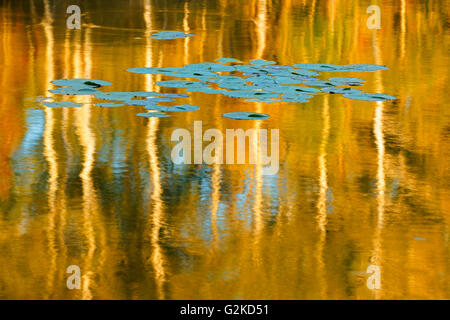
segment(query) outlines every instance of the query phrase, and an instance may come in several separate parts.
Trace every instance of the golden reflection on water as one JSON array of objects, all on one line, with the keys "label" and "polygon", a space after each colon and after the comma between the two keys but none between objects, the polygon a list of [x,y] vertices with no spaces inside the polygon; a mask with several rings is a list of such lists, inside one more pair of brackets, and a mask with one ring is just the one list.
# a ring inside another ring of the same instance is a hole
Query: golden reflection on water
[{"label": "golden reflection on water", "polygon": [[[65,28],[66,6],[53,0],[31,1],[5,1],[0,6],[0,81],[5,92],[0,96],[0,214],[0,298],[77,299],[172,299],[195,298],[349,299],[450,298],[448,241],[450,194],[449,178],[450,118],[447,103],[449,32],[445,24],[449,17],[446,1],[428,1],[427,5],[407,0],[380,4],[382,17],[379,31],[366,28],[368,1],[284,1],[230,0],[169,2],[149,0],[137,1],[128,9],[115,2],[98,8],[87,1],[81,1],[82,29],[72,30]],[[361,102],[334,95],[317,96],[306,104],[265,104],[194,92],[179,103],[197,104],[201,108],[198,112],[176,113],[165,119],[136,117],[141,107],[99,108],[92,96],[64,97],[60,99],[84,103],[81,108],[47,108],[27,97],[50,96],[51,80],[78,77],[108,80],[114,84],[102,91],[142,91],[185,92],[155,85],[166,76],[130,74],[124,70],[132,67],[171,66],[208,61],[227,56],[241,60],[266,59],[289,65],[302,62],[386,64],[391,69],[373,73],[348,75],[366,79],[362,90],[396,95],[398,100],[387,102]],[[280,170],[275,176],[264,176],[260,157],[255,165],[201,165],[175,166],[170,159],[170,135],[175,128],[191,129],[195,120],[202,120],[203,129],[280,129]],[[248,122],[223,119],[222,112],[252,111],[270,114],[269,120]],[[79,265],[82,273],[81,290],[66,289],[67,266]],[[151,33],[166,29],[192,33],[196,36],[166,41],[150,39]],[[369,290],[366,286],[368,264],[381,267],[381,290]]]}]

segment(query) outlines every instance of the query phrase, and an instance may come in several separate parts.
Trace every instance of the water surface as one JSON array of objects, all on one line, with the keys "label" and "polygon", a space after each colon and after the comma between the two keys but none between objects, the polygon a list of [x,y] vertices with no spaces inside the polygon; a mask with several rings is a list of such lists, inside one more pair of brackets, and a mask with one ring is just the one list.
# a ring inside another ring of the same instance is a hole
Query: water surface
[{"label": "water surface", "polygon": [[[221,0],[185,1],[78,1],[83,15],[81,30],[66,29],[66,9],[73,1],[39,0],[3,0],[0,5],[0,268],[0,298],[20,299],[450,299],[450,262],[449,239],[450,215],[450,110],[448,101],[449,67],[449,1],[382,1],[381,6],[381,30],[371,30],[366,27],[368,1]],[[103,91],[153,91],[185,93],[184,89],[163,88],[154,84],[169,77],[125,72],[132,67],[174,67],[192,63],[211,62],[218,58],[234,58],[245,62],[261,58],[285,65],[304,63],[357,64],[362,63],[386,65],[390,69],[368,73],[323,74],[324,78],[344,76],[365,78],[364,91],[391,94],[398,99],[384,102],[348,100],[337,94],[322,94],[305,103],[259,103],[198,92],[176,102],[200,106],[199,111],[172,113],[169,118],[143,118],[135,115],[146,110],[141,106],[98,108],[90,95],[65,99],[84,104],[79,108],[47,108],[33,98],[50,95],[51,80],[66,78],[102,79],[113,83]],[[205,129],[262,128],[280,130],[280,169],[275,176],[262,175],[261,165],[174,165],[171,160],[171,133],[177,128],[191,128],[200,119]],[[261,121],[238,121],[221,117],[227,112],[252,112],[268,114],[271,118]],[[67,266],[79,265],[83,276],[81,290],[67,290]],[[381,268],[381,290],[368,290],[365,271],[371,263]],[[151,39],[150,35],[162,30],[176,30],[196,36],[170,40]]]}]

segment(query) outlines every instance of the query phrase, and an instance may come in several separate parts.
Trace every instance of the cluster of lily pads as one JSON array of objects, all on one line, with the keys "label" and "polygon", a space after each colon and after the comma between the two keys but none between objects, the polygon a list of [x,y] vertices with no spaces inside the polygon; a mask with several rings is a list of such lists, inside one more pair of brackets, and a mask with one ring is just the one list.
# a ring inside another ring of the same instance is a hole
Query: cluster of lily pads
[{"label": "cluster of lily pads", "polygon": [[[367,93],[353,87],[363,85],[364,79],[349,77],[333,77],[326,80],[317,79],[320,71],[333,72],[368,72],[388,69],[384,66],[369,64],[338,65],[326,64],[312,64],[304,63],[291,66],[278,65],[274,62],[260,59],[250,61],[249,65],[232,58],[222,58],[212,62],[208,62],[186,65],[182,67],[167,67],[161,68],[153,67],[131,68],[127,72],[146,74],[157,74],[177,78],[183,78],[183,80],[166,80],[155,83],[161,87],[182,88],[189,92],[200,92],[210,94],[221,94],[235,98],[243,98],[247,101],[269,103],[279,102],[300,103],[306,102],[315,95],[323,93],[340,94],[345,98],[370,101],[382,101],[395,99],[394,96],[378,93]],[[63,79],[51,81],[60,88],[50,90],[51,93],[59,95],[93,95],[99,99],[109,101],[95,104],[100,107],[120,107],[125,105],[142,106],[151,112],[137,114],[143,117],[168,117],[167,113],[199,110],[199,106],[187,104],[171,106],[164,106],[159,104],[174,101],[178,98],[187,98],[189,94],[179,93],[141,92],[103,92],[98,88],[111,85],[109,81],[90,79]],[[266,114],[244,112],[224,113],[225,118],[252,120],[269,118]],[[59,102],[46,101],[47,97],[38,99],[47,107],[80,107],[80,103],[67,101]]]},{"label": "cluster of lily pads", "polygon": [[365,79],[345,77],[335,77],[324,80],[317,79],[318,71],[337,72],[368,72],[388,69],[379,65],[367,64],[342,65],[297,63],[292,66],[278,65],[274,62],[260,59],[250,61],[250,64],[244,64],[238,60],[231,58],[222,58],[215,60],[219,62],[207,62],[195,64],[189,64],[182,67],[171,67],[159,68],[153,67],[131,68],[126,71],[145,74],[158,74],[178,78],[184,78],[189,80],[169,80],[156,82],[160,87],[183,88],[190,92],[201,92],[211,94],[221,94],[237,98],[245,98],[249,101],[270,103],[277,102],[306,102],[315,94],[323,92],[327,93],[340,94],[347,98],[359,100],[380,101],[395,99],[394,96],[376,93],[366,93],[349,86],[359,86],[364,83]]}]

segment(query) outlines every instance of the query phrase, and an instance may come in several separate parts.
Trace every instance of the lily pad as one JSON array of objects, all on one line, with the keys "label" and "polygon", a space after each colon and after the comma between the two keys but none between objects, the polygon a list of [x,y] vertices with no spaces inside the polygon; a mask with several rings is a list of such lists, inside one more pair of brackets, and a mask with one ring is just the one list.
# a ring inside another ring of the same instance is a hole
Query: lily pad
[{"label": "lily pad", "polygon": [[177,72],[180,72],[184,69],[180,67],[168,67],[164,68],[150,67],[136,67],[134,68],[130,68],[126,70],[128,72],[146,74],[161,74],[172,75]]},{"label": "lily pad", "polygon": [[373,64],[351,64],[353,65],[349,65],[343,66],[343,70],[341,71],[358,72],[370,72],[390,69],[386,66],[379,65]]},{"label": "lily pad", "polygon": [[303,82],[304,84],[316,87],[324,87],[339,86],[340,84],[341,83],[331,81],[317,80],[307,80]]},{"label": "lily pad", "polygon": [[358,89],[356,89],[345,87],[325,87],[327,88],[322,88],[320,91],[333,94],[354,94],[359,93],[362,91]]},{"label": "lily pad", "polygon": [[64,79],[54,80],[50,82],[52,83],[59,86],[72,87],[88,86],[89,87],[97,87],[108,86],[112,84],[111,82],[103,80],[89,79],[77,78],[73,78],[75,79]]},{"label": "lily pad", "polygon": [[232,66],[226,65],[220,63],[208,62],[204,62],[202,63],[192,64],[188,64],[183,67],[185,71],[192,72],[198,71],[196,72],[202,71],[207,72],[205,71],[220,72],[229,72],[237,70]]},{"label": "lily pad", "polygon": [[161,94],[162,93],[152,92],[101,92],[97,94],[96,93],[96,98],[104,100],[121,101],[129,100],[135,97],[151,97],[160,96]]},{"label": "lily pad", "polygon": [[240,63],[241,61],[238,60],[233,58],[219,58],[215,60],[217,61],[227,63],[232,63],[232,62],[236,63]]},{"label": "lily pad", "polygon": [[225,118],[226,118],[238,120],[261,120],[269,118],[270,116],[266,114],[257,113],[249,112],[232,112],[228,113],[225,113],[221,115]]},{"label": "lily pad", "polygon": [[67,95],[90,95],[102,92],[97,89],[84,86],[78,86],[76,87],[65,87],[57,89],[52,89],[48,91],[52,93],[54,94]]},{"label": "lily pad", "polygon": [[170,98],[185,98],[190,96],[188,94],[174,93],[160,93],[159,96]]},{"label": "lily pad", "polygon": [[358,93],[355,93],[343,94],[343,97],[351,99],[369,101],[384,101],[396,99],[396,97],[391,95],[375,93],[369,93],[362,92]]},{"label": "lily pad", "polygon": [[186,91],[191,92],[201,92],[209,94],[224,94],[229,91],[222,89],[215,89],[207,87],[189,87],[191,88],[187,88]]},{"label": "lily pad", "polygon": [[100,103],[96,104],[96,106],[103,107],[119,107],[124,106],[124,104],[110,103]]},{"label": "lily pad", "polygon": [[329,81],[339,83],[343,85],[362,85],[365,81],[364,79],[347,77],[334,77],[327,80]]},{"label": "lily pad", "polygon": [[257,59],[249,61],[251,64],[255,65],[259,65],[263,66],[268,65],[272,65],[276,63],[277,62],[271,61],[270,61],[262,59]]},{"label": "lily pad", "polygon": [[300,64],[294,64],[293,67],[300,69],[304,69],[318,71],[330,71],[328,72],[341,71],[344,67],[340,65],[329,64],[311,63],[302,63]]},{"label": "lily pad", "polygon": [[151,35],[151,38],[156,39],[165,39],[163,40],[169,39],[184,38],[194,36],[194,34],[187,34],[183,32],[177,31],[161,31],[157,33]]},{"label": "lily pad", "polygon": [[197,81],[192,81],[172,80],[167,80],[165,81],[159,81],[155,83],[158,85],[164,87],[180,88],[199,87],[203,87],[208,85],[204,83]]},{"label": "lily pad", "polygon": [[150,112],[146,113],[138,113],[137,115],[141,117],[157,117],[161,118],[165,117],[169,117],[169,115],[159,112]]},{"label": "lily pad", "polygon": [[225,95],[237,98],[262,99],[261,98],[267,99],[271,98],[275,98],[279,96],[278,94],[265,92],[263,91],[241,90],[236,90],[234,91],[229,91],[223,94],[225,94]]},{"label": "lily pad", "polygon": [[192,111],[196,111],[200,109],[199,107],[195,105],[185,104],[184,105],[166,106],[147,106],[146,109],[155,110],[165,112],[179,112]]},{"label": "lily pad", "polygon": [[65,101],[61,102],[43,102],[43,106],[44,105],[48,107],[81,107],[82,104],[80,103],[72,102],[68,101]]}]

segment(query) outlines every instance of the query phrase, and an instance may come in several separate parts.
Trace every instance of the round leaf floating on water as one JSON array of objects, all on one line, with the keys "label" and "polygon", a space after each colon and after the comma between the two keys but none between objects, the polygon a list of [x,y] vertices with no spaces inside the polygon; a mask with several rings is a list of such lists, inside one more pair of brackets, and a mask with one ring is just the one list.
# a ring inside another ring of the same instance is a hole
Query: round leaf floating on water
[{"label": "round leaf floating on water", "polygon": [[386,66],[379,65],[373,64],[351,64],[353,65],[349,65],[343,66],[343,67],[342,71],[357,72],[370,72],[390,69]]},{"label": "round leaf floating on water", "polygon": [[396,97],[391,95],[375,93],[369,93],[362,92],[358,93],[355,93],[343,94],[343,97],[356,100],[373,101],[384,101],[396,99]]},{"label": "round leaf floating on water", "polygon": [[343,85],[354,85],[359,86],[357,85],[362,85],[365,81],[364,79],[347,77],[334,77],[327,80],[329,81],[339,83]]},{"label": "round leaf floating on water", "polygon": [[81,107],[82,104],[80,103],[72,102],[68,101],[65,101],[61,102],[43,102],[43,106],[44,105],[48,107]]},{"label": "round leaf floating on water", "polygon": [[165,117],[169,117],[169,115],[159,112],[150,112],[146,113],[138,113],[137,115],[141,117],[158,117],[160,118]]},{"label": "round leaf floating on water", "polygon": [[294,64],[293,67],[301,69],[311,70],[318,71],[330,71],[328,72],[340,71],[342,70],[344,66],[338,65],[329,64],[311,63],[303,63],[299,64]]},{"label": "round leaf floating on water", "polygon": [[231,112],[229,113],[225,113],[221,115],[225,118],[226,118],[238,120],[261,120],[269,118],[269,115],[265,114],[249,112]]},{"label": "round leaf floating on water", "polygon": [[183,32],[177,31],[161,31],[157,33],[151,35],[151,38],[156,39],[161,39],[165,40],[170,39],[184,38],[194,36],[194,34],[187,34]]},{"label": "round leaf floating on water", "polygon": [[173,98],[185,98],[190,96],[188,94],[174,93],[159,93],[161,94],[157,94],[162,97]]},{"label": "round leaf floating on water", "polygon": [[349,88],[345,87],[325,87],[327,88],[322,88],[320,91],[329,93],[334,94],[354,94],[359,93],[362,91],[358,89]]},{"label": "round leaf floating on water", "polygon": [[196,111],[200,109],[198,106],[195,105],[185,104],[183,105],[178,105],[167,107],[169,106],[149,106],[145,108],[147,109],[156,110],[166,112],[177,112]]},{"label": "round leaf floating on water", "polygon": [[221,62],[225,63],[229,63],[234,62],[234,63],[238,63],[242,62],[238,60],[233,58],[219,58],[215,60]]},{"label": "round leaf floating on water", "polygon": [[172,80],[167,80],[165,81],[159,81],[155,83],[158,85],[164,87],[180,88],[199,87],[204,87],[208,85],[204,83],[197,81],[192,81]]},{"label": "round leaf floating on water", "polygon": [[124,104],[110,103],[100,103],[96,104],[96,106],[101,107],[119,107],[124,106]]},{"label": "round leaf floating on water", "polygon": [[133,73],[150,74],[159,74],[172,75],[177,72],[184,70],[180,67],[168,67],[164,68],[150,67],[136,67],[134,68],[130,68],[125,71]]},{"label": "round leaf floating on water", "polygon": [[89,79],[77,78],[73,78],[75,79],[64,79],[54,80],[50,82],[52,83],[59,86],[73,87],[80,86],[85,86],[97,88],[97,87],[108,86],[112,84],[111,82],[103,80]]},{"label": "round leaf floating on water", "polygon": [[261,91],[241,90],[237,90],[233,91],[229,91],[223,94],[233,97],[238,98],[259,99],[265,98],[266,99],[279,97],[279,95],[274,93],[269,93]]},{"label": "round leaf floating on water", "polygon": [[52,89],[48,91],[55,94],[66,95],[90,95],[102,92],[97,89],[83,86],[82,87],[76,86],[78,87],[65,87],[57,89]]},{"label": "round leaf floating on water", "polygon": [[277,62],[271,61],[270,61],[262,59],[257,59],[249,61],[251,64],[255,65],[259,65],[263,66],[268,65],[272,65],[276,63]]}]

